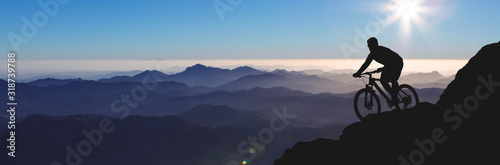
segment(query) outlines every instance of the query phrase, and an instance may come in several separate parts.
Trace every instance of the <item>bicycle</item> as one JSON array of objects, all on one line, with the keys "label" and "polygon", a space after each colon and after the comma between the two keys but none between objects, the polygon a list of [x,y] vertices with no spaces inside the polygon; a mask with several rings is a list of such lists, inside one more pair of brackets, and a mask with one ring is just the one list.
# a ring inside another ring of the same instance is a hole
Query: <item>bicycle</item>
[{"label": "bicycle", "polygon": [[398,94],[398,98],[396,106],[391,103],[390,94],[388,95],[384,92],[376,82],[381,80],[374,77],[373,79],[372,74],[382,72],[383,67],[374,71],[362,73],[360,78],[364,78],[368,77],[368,84],[363,80],[365,84],[365,88],[360,90],[355,94],[354,101],[354,109],[357,116],[361,121],[366,115],[373,113],[380,113],[381,109],[380,100],[373,87],[386,99],[388,107],[391,108],[395,106],[399,109],[405,109],[413,107],[420,102],[417,94],[414,88],[407,84],[403,84],[399,85]]}]

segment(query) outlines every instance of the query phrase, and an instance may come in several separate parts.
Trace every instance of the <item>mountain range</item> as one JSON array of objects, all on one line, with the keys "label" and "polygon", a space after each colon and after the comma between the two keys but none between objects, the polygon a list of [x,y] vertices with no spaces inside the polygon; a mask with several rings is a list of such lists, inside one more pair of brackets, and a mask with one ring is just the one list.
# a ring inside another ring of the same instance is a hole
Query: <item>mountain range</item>
[{"label": "mountain range", "polygon": [[160,81],[174,81],[183,83],[189,86],[207,86],[212,87],[224,84],[235,80],[239,78],[248,75],[261,74],[264,72],[248,67],[239,67],[231,70],[227,69],[223,69],[205,66],[200,64],[195,65],[187,68],[182,72],[176,74],[168,75],[163,73],[159,71],[146,71],[141,73],[134,76],[117,76],[110,78],[104,78],[97,81],[109,83],[112,82],[142,82],[145,76],[149,75],[156,78],[153,80]]},{"label": "mountain range", "polygon": [[[232,91],[248,89],[256,87],[270,88],[271,87],[285,87],[296,90],[312,93],[320,93],[324,92],[337,93],[345,93],[354,91],[365,85],[362,80],[352,78],[352,75],[346,73],[328,72],[305,70],[304,72],[298,71],[275,70],[270,72],[262,71],[246,66],[236,68],[231,70],[205,66],[198,64],[187,68],[183,71],[175,74],[166,74],[162,72],[154,70],[148,70],[132,76],[124,75],[98,79],[97,82],[108,83],[133,82],[140,83],[146,81],[150,83],[172,81],[179,82],[191,87],[196,86],[204,86],[213,88],[213,91],[220,90]],[[407,75],[403,75],[400,79],[400,83],[407,83],[417,88],[444,88],[452,79],[452,77],[445,77],[437,72],[431,72],[429,73],[412,73]],[[65,79],[45,78],[27,82],[31,85],[43,87],[54,85],[58,86],[68,84],[72,82],[89,81],[94,81],[79,78]],[[127,72],[127,74],[134,73],[137,71]]]}]

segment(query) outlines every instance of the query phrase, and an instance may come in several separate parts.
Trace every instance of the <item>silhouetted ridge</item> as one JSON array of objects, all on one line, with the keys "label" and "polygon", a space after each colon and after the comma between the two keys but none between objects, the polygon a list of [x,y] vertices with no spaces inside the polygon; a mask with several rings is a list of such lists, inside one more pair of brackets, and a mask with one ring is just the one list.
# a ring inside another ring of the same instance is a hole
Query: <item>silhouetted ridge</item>
[{"label": "silhouetted ridge", "polygon": [[467,64],[461,69],[457,73],[454,80],[451,82],[441,96],[441,99],[435,104],[442,109],[452,107],[452,104],[456,102],[462,102],[465,97],[469,95],[474,95],[476,88],[472,88],[476,86],[480,83],[478,80],[479,76],[483,77],[486,80],[488,80],[490,74],[496,83],[500,81],[499,68],[500,48],[500,42],[498,43],[490,44],[485,46],[479,50],[475,56],[471,58]]},{"label": "silhouetted ridge", "polygon": [[275,161],[276,165],[289,164],[303,165],[314,164],[323,164],[328,161],[334,164],[398,164],[398,154],[404,154],[414,146],[413,141],[420,136],[425,137],[430,135],[430,131],[436,127],[435,123],[439,123],[441,119],[433,104],[427,103],[422,103],[411,109],[400,111],[385,112],[377,115],[369,115],[361,122],[357,122],[346,127],[338,140],[320,139],[310,142],[299,142],[292,148],[285,151],[281,158]]},{"label": "silhouetted ridge", "polygon": [[319,139],[311,142],[300,142],[290,149],[287,149],[280,159],[275,161],[275,165],[292,164],[397,164],[403,165],[430,164],[489,164],[493,162],[498,162],[496,159],[500,145],[498,130],[500,125],[497,121],[500,114],[498,103],[500,99],[500,66],[497,59],[500,54],[500,42],[483,47],[457,74],[454,80],[448,85],[437,104],[423,103],[419,104],[413,108],[405,110],[385,112],[380,114],[369,115],[361,121],[352,124],[344,129],[343,133],[338,140]]}]

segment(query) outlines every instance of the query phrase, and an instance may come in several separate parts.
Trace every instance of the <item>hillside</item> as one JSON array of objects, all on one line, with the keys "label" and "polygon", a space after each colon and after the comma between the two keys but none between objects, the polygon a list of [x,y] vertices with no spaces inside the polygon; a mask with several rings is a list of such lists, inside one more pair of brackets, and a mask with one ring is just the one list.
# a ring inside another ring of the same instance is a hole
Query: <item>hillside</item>
[{"label": "hillside", "polygon": [[350,125],[345,129],[338,140],[320,139],[309,142],[300,142],[290,149],[286,150],[280,159],[275,161],[275,165],[290,164],[323,164],[328,161],[334,164],[400,164],[404,165],[425,164],[489,164],[497,161],[496,157],[500,152],[496,149],[500,147],[497,118],[500,113],[497,109],[496,103],[500,100],[500,93],[496,91],[500,88],[500,67],[494,63],[500,53],[500,43],[496,43],[485,46],[457,73],[455,78],[444,91],[436,105],[428,103],[422,103],[411,109],[387,112],[368,116],[363,120]]}]

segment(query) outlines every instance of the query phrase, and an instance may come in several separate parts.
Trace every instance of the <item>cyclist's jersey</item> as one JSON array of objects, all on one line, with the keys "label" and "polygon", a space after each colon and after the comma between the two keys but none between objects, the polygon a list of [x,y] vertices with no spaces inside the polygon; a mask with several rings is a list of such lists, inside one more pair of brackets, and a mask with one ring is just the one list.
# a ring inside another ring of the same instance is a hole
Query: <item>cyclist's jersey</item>
[{"label": "cyclist's jersey", "polygon": [[401,66],[403,65],[403,61],[401,57],[395,52],[388,48],[383,46],[379,46],[374,49],[372,49],[370,54],[368,55],[372,58],[379,63],[380,63],[387,67],[388,66]]}]

